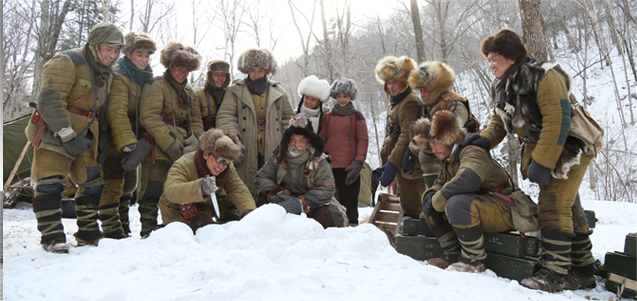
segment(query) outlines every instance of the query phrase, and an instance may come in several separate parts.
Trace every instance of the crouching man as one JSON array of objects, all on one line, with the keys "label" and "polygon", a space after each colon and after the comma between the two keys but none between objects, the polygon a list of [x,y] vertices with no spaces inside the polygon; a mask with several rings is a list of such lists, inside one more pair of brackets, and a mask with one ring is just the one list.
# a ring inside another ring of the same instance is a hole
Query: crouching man
[{"label": "crouching man", "polygon": [[280,143],[274,150],[268,161],[256,174],[256,184],[255,197],[259,206],[268,203],[275,203],[285,208],[286,212],[296,214],[306,213],[309,218],[313,218],[325,228],[329,227],[346,225],[348,221],[342,206],[333,198],[335,191],[335,184],[330,163],[325,160],[327,156],[323,154],[324,144],[323,140],[315,134],[307,117],[304,113],[300,113],[290,119],[289,126],[284,132]]},{"label": "crouching man", "polygon": [[438,239],[445,254],[445,258],[431,258],[428,263],[441,268],[466,272],[482,272],[486,269],[483,263],[487,255],[484,248],[483,231],[492,232],[502,232],[514,230],[510,205],[493,195],[500,195],[506,197],[514,191],[510,184],[507,172],[493,160],[485,150],[489,143],[477,135],[467,136],[460,120],[451,111],[441,110],[435,114],[431,122],[425,118],[419,119],[413,126],[415,142],[422,148],[430,147],[433,153],[441,163],[440,175],[432,187],[423,194],[423,213],[431,230]]},{"label": "crouching man", "polygon": [[159,201],[160,210],[164,224],[178,221],[190,225],[194,233],[199,228],[212,223],[222,223],[239,219],[256,208],[254,200],[246,186],[239,177],[232,162],[240,155],[241,147],[237,137],[232,133],[224,134],[222,130],[216,129],[211,129],[202,134],[199,150],[184,155],[175,162],[168,172],[163,193]]}]

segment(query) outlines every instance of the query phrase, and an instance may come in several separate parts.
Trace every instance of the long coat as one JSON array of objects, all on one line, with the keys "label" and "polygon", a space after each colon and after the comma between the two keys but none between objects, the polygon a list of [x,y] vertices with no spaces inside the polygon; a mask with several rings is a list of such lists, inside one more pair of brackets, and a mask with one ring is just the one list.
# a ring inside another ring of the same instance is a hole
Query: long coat
[{"label": "long coat", "polygon": [[[203,135],[203,124],[198,100],[194,90],[187,86],[186,89],[190,99],[186,105],[179,103],[177,93],[163,76],[151,78],[145,83],[141,99],[140,125],[153,137],[155,144],[154,150],[156,160],[161,160],[172,162],[171,158],[163,151],[170,147],[177,138],[183,145],[185,139],[194,134]],[[168,117],[175,112],[173,117],[182,125],[173,126],[172,118],[168,119]],[[173,98],[178,107],[173,110]],[[146,158],[149,159],[150,155]]]},{"label": "long coat", "polygon": [[[242,143],[246,148],[243,162],[237,166],[237,173],[253,193],[255,186],[255,176],[258,170],[258,128],[254,103],[244,79],[234,80],[234,85],[227,88],[223,101],[217,116],[217,128],[227,131],[232,131],[240,135]],[[279,82],[269,81],[268,93],[266,105],[265,143],[265,155],[266,159],[280,142],[284,131],[287,127],[290,119],[294,114],[286,92],[281,86]]]},{"label": "long coat", "polygon": [[[64,128],[71,127],[79,135],[89,124],[94,119],[87,116],[72,113],[68,111],[67,106],[80,98],[85,98],[71,106],[86,111],[95,111],[101,108],[104,103],[112,82],[112,74],[107,80],[105,85],[96,89],[98,95],[92,95],[93,88],[89,67],[85,62],[78,67],[66,51],[56,55],[44,65],[44,69],[41,90],[38,96],[37,104],[39,113],[46,123],[46,129],[41,136],[42,141],[39,147],[50,150],[74,159],[74,155],[69,154],[62,145],[62,140],[55,133]],[[96,143],[93,149],[94,158],[97,158],[99,141],[99,121],[97,116],[88,129],[81,134],[84,138],[88,137]],[[27,137],[32,143],[38,131],[37,126],[30,122],[24,131]],[[76,51],[83,57],[82,48],[67,51]]]},{"label": "long coat", "polygon": [[[142,88],[137,82],[131,81],[129,77],[119,73],[115,73],[113,80],[113,84],[109,99],[108,107],[106,111],[106,118],[109,123],[110,127],[111,144],[110,145],[109,156],[118,157],[122,158],[125,154],[121,151],[124,147],[138,142],[135,131],[137,115],[137,108],[140,104]],[[118,72],[119,66],[116,66],[115,71]]]},{"label": "long coat", "polygon": [[[202,195],[201,184],[195,161],[194,151],[183,156],[174,163],[168,172],[164,186],[164,191],[159,201],[159,205],[164,223],[168,223],[178,221],[189,223],[183,217],[180,211],[174,207],[182,203],[202,203],[207,202],[211,197]],[[217,198],[222,216],[231,205],[235,205],[241,217],[248,210],[252,210],[256,209],[255,203],[250,193],[245,185],[239,177],[233,164],[228,165],[230,171],[227,180],[219,188],[216,193]],[[215,216],[211,202],[199,210],[201,213],[211,217]]]}]

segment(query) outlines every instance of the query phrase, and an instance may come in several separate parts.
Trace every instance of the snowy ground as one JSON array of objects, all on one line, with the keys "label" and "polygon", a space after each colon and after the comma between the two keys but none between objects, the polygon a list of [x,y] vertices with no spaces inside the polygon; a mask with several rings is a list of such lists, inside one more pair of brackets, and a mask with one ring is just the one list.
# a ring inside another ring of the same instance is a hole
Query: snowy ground
[{"label": "snowy ground", "polygon": [[[103,239],[98,247],[72,248],[69,255],[49,254],[41,249],[34,216],[28,204],[21,203],[21,208],[3,210],[4,300],[454,300],[616,300],[616,294],[604,290],[603,280],[595,289],[550,294],[523,288],[517,282],[498,277],[490,270],[481,274],[466,274],[441,270],[397,253],[389,244],[385,235],[369,223],[357,227],[324,230],[315,222],[302,216],[286,215],[283,209],[274,205],[261,207],[239,222],[203,227],[195,236],[185,224],[174,223],[154,233],[146,240],[139,240],[139,216],[135,207],[131,209],[134,237],[122,240]],[[623,250],[625,235],[637,230],[637,204],[594,201],[584,201],[585,208],[595,210],[599,221],[592,237],[595,257],[603,261],[606,251]],[[63,219],[68,240],[74,245],[72,234],[77,228],[73,219]],[[371,208],[360,208],[362,219],[371,212]]]}]

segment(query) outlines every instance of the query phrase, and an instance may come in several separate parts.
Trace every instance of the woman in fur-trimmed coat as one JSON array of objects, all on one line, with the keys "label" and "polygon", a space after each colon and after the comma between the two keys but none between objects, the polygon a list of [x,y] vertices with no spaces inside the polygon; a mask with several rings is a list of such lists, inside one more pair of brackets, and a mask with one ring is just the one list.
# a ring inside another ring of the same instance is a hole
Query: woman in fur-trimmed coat
[{"label": "woman in fur-trimmed coat", "polygon": [[199,138],[203,133],[203,125],[200,113],[198,99],[193,89],[188,86],[187,77],[190,72],[199,68],[201,57],[195,49],[177,42],[170,42],[161,52],[161,63],[167,68],[162,76],[155,77],[146,82],[142,93],[141,106],[140,123],[147,133],[142,135],[145,139],[152,139],[154,146],[151,152],[142,163],[142,176],[139,206],[142,224],[141,236],[146,237],[157,225],[157,204],[162,193],[165,176],[173,162],[177,161],[183,154],[191,152],[199,148]]},{"label": "woman in fur-trimmed coat", "polygon": [[356,99],[357,89],[354,81],[347,78],[340,78],[333,83],[330,90],[330,96],[337,101],[331,111],[327,113],[323,119],[323,126],[319,135],[325,142],[325,149],[331,158],[331,165],[339,195],[339,202],[345,206],[350,225],[358,225],[358,198],[361,180],[359,176],[366,158],[368,143],[368,136],[366,122],[362,113],[354,108],[352,101]]},{"label": "woman in fur-trimmed coat", "polygon": [[239,175],[253,194],[254,191],[256,173],[264,164],[272,150],[277,146],[290,119],[294,114],[286,92],[279,82],[270,80],[267,75],[273,75],[277,68],[277,63],[272,53],[265,49],[250,49],[242,53],[238,60],[238,70],[247,75],[244,79],[235,80],[227,90],[217,116],[217,124],[219,129],[238,133],[242,143],[246,148],[236,165]]}]

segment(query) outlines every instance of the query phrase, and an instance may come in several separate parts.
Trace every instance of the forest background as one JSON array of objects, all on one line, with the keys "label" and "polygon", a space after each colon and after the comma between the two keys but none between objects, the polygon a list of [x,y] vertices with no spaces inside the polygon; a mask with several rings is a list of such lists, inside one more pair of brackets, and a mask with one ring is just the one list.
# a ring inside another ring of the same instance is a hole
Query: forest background
[{"label": "forest background", "polygon": [[[502,28],[511,28],[522,35],[532,57],[540,61],[558,62],[572,75],[575,83],[573,92],[582,105],[591,111],[605,131],[603,149],[591,165],[580,191],[585,198],[637,203],[637,143],[635,117],[637,106],[637,71],[635,49],[637,38],[637,0],[407,0],[385,1],[341,0],[181,0],[3,0],[3,76],[2,80],[3,120],[7,121],[32,112],[27,102],[34,101],[39,91],[43,66],[55,54],[64,50],[83,46],[89,31],[97,23],[107,20],[119,26],[125,34],[131,31],[148,33],[157,43],[158,50],[150,61],[156,76],[165,70],[159,63],[159,52],[169,41],[178,41],[195,47],[203,57],[202,69],[191,73],[189,83],[194,87],[202,87],[205,81],[205,61],[222,58],[230,62],[236,79],[244,76],[235,69],[237,56],[247,48],[269,48],[278,59],[279,69],[272,78],[282,83],[295,109],[300,99],[295,90],[301,79],[312,74],[331,82],[341,77],[349,77],[357,82],[359,94],[354,106],[366,116],[370,140],[367,161],[373,169],[380,164],[378,155],[384,134],[388,100],[382,86],[374,78],[374,68],[379,59],[388,55],[412,57],[418,61],[435,60],[449,64],[458,73],[454,90],[470,99],[473,114],[486,126],[493,110],[488,89],[493,77],[479,49],[481,40]],[[493,152],[495,158],[508,168],[515,181],[529,194],[537,196],[538,187],[520,178],[518,170],[519,146],[517,139],[509,137],[509,142]]]}]

